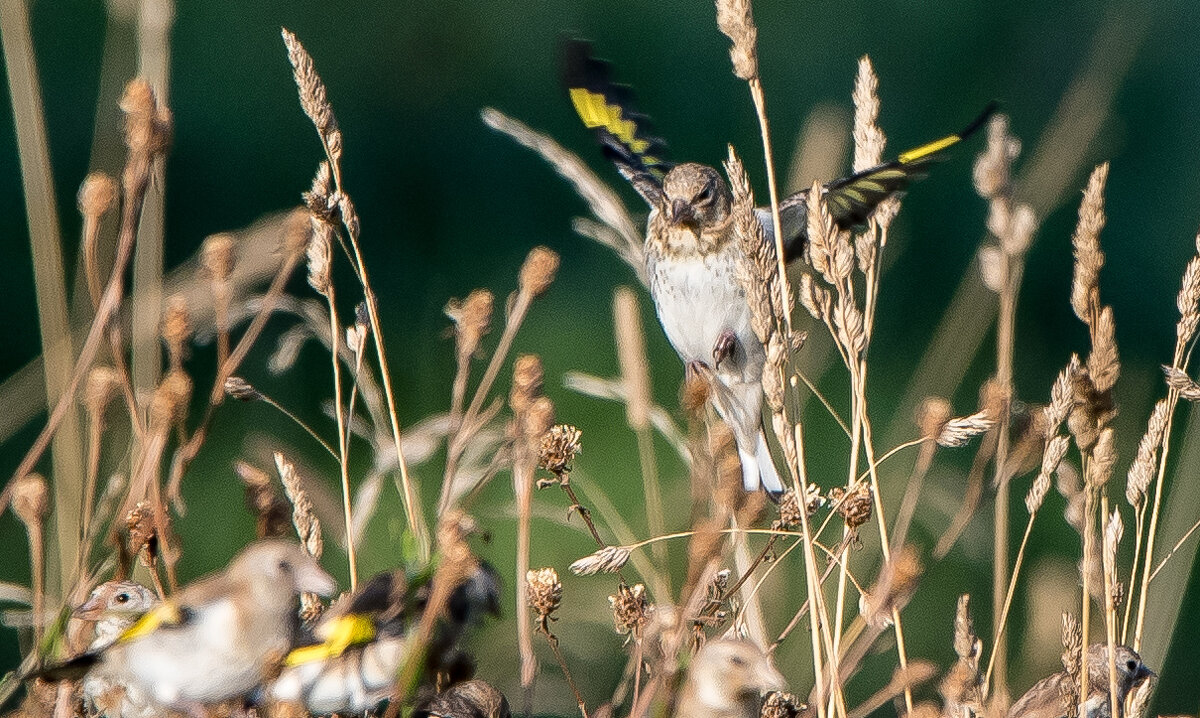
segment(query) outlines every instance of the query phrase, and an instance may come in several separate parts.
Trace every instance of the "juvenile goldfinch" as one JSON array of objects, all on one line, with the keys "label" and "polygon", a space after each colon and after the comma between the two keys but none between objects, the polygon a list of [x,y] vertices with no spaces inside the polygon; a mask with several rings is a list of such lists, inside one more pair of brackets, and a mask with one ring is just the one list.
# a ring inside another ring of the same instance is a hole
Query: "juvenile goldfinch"
[{"label": "juvenile goldfinch", "polygon": [[498,690],[482,680],[475,679],[456,684],[436,695],[426,702],[418,704],[413,714],[413,718],[511,718],[511,712],[506,697]]},{"label": "juvenile goldfinch", "polygon": [[153,702],[167,709],[195,712],[202,706],[244,696],[261,683],[266,675],[275,671],[292,644],[299,592],[331,595],[336,583],[300,545],[276,539],[254,542],[235,557],[226,570],[194,582],[143,616],[108,647],[82,655],[64,664],[35,674],[52,680],[74,678],[84,671],[146,695]]},{"label": "juvenile goldfinch", "polygon": [[[283,672],[264,689],[265,701],[299,704],[314,715],[361,712],[373,708],[391,695],[402,667],[411,656],[412,635],[427,605],[432,585],[425,577],[410,580],[401,570],[376,575],[355,594],[330,607],[314,629],[315,643],[297,648],[288,655]],[[488,613],[497,614],[500,589],[497,575],[489,565],[483,563],[452,592],[443,615],[425,649],[424,675],[442,675],[451,682],[470,677],[474,670],[469,658],[459,651],[458,642],[463,632]]]},{"label": "juvenile goldfinch", "polygon": [[[1059,672],[1040,681],[1027,691],[1009,710],[1007,718],[1065,718],[1067,712],[1064,708],[1062,699],[1064,684],[1072,678],[1065,672]],[[1113,718],[1111,713],[1110,680],[1107,644],[1097,643],[1090,646],[1087,653],[1087,664],[1089,690],[1083,705],[1083,713],[1086,718]],[[1143,664],[1139,655],[1127,646],[1119,645],[1115,647],[1117,683],[1118,718],[1123,716],[1125,698],[1133,687],[1140,681],[1155,677],[1155,673]]]},{"label": "juvenile goldfinch", "polygon": [[[747,257],[734,232],[729,184],[714,168],[696,163],[671,164],[663,159],[663,143],[647,133],[647,119],[633,110],[629,88],[610,81],[608,64],[593,57],[589,43],[575,40],[565,45],[562,77],[575,110],[587,128],[594,130],[605,154],[650,207],[644,248],[651,296],[667,338],[689,369],[704,365],[712,368],[716,379],[712,403],[734,434],[747,491],[762,487],[774,497],[785,489],[776,471],[761,426],[762,374],[766,353],[752,327],[750,310],[739,276]],[[964,130],[901,154],[897,159],[830,182],[822,190],[834,223],[842,230],[865,223],[880,203],[922,177],[940,152],[975,132],[996,109],[992,104]],[[785,261],[804,256],[807,243],[807,189],[779,201]],[[767,243],[774,247],[774,227],[768,207],[755,210]]]},{"label": "juvenile goldfinch", "polygon": [[[88,652],[98,652],[112,644],[158,602],[156,595],[147,587],[132,581],[107,581],[94,588],[87,601],[72,611],[72,617],[80,620],[94,622],[94,634]],[[139,690],[118,684],[96,671],[84,677],[82,684],[82,696],[88,713],[111,718],[149,718],[161,711]]]},{"label": "juvenile goldfinch", "polygon": [[676,718],[756,718],[760,713],[763,692],[786,689],[786,682],[765,653],[749,641],[720,639],[707,642],[693,658],[678,703]]}]

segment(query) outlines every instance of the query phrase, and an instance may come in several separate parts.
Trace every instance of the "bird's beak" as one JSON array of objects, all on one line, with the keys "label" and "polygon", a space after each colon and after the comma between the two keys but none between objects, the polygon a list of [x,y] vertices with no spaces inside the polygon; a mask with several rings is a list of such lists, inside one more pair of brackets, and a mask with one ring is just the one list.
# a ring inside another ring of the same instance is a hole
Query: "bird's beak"
[{"label": "bird's beak", "polygon": [[694,224],[696,220],[692,206],[685,200],[681,199],[677,199],[671,204],[669,214],[669,220],[672,225],[682,225],[686,226]]},{"label": "bird's beak", "polygon": [[72,611],[72,616],[77,619],[94,621],[100,619],[105,606],[105,602],[101,596],[91,596],[85,603],[79,606]]},{"label": "bird's beak", "polygon": [[337,586],[335,580],[313,560],[296,566],[294,575],[295,587],[297,591],[314,593],[321,596],[329,597],[335,593]]},{"label": "bird's beak", "polygon": [[787,689],[787,684],[786,680],[769,659],[764,656],[759,669],[759,674],[758,687],[762,693],[773,691],[781,691]]},{"label": "bird's beak", "polygon": [[1141,664],[1136,672],[1134,676],[1134,682],[1136,682],[1146,678],[1150,678],[1157,679],[1158,677],[1154,671],[1148,668],[1145,664]]}]

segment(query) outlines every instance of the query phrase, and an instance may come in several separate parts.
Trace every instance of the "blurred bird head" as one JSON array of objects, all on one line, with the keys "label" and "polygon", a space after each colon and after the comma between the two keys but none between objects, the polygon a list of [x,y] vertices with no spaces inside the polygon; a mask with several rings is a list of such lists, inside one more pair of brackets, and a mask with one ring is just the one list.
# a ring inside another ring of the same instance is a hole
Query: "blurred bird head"
[{"label": "blurred bird head", "polygon": [[683,163],[672,168],[663,178],[664,210],[670,226],[687,228],[697,232],[722,222],[730,215],[731,197],[727,184],[715,169],[695,163]]},{"label": "blurred bird head", "polygon": [[280,540],[263,540],[251,545],[235,558],[229,567],[227,575],[232,580],[243,581],[253,589],[263,593],[280,593],[295,594],[308,592],[324,596],[331,596],[336,591],[336,582],[320,566],[316,559],[310,555],[298,544]]},{"label": "blurred bird head", "polygon": [[680,714],[689,718],[705,716],[757,715],[762,692],[786,689],[786,682],[765,653],[749,641],[721,639],[708,642],[693,659],[688,674]]},{"label": "blurred bird head", "polygon": [[127,617],[130,621],[134,620],[153,606],[157,599],[150,589],[135,582],[134,581],[108,581],[97,586],[90,595],[87,601],[73,610],[72,617],[88,621],[99,621],[110,618]]}]

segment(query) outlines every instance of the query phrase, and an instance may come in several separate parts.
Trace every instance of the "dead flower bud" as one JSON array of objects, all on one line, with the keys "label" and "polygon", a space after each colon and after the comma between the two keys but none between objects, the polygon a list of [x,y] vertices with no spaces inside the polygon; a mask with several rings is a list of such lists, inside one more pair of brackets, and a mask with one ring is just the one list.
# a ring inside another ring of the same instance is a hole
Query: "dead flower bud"
[{"label": "dead flower bud", "polygon": [[940,436],[946,424],[952,417],[952,411],[949,403],[946,399],[939,397],[927,397],[921,404],[917,413],[916,421],[921,433],[922,438],[929,439],[935,439]]},{"label": "dead flower bud", "polygon": [[870,520],[873,507],[873,498],[871,488],[866,484],[862,484],[848,491],[837,486],[830,490],[829,498],[836,508],[837,513],[842,517],[847,528],[854,534],[860,526]]},{"label": "dead flower bud", "polygon": [[552,568],[542,568],[528,571],[526,575],[527,589],[527,596],[531,609],[538,615],[539,627],[544,633],[549,633],[548,623],[552,620],[556,620],[552,614],[559,608],[562,598],[563,588],[556,571]]},{"label": "dead flower bud", "polygon": [[22,476],[13,486],[12,499],[12,507],[14,512],[27,529],[32,529],[40,525],[49,508],[49,494],[45,478],[37,473],[29,473]]},{"label": "dead flower bud", "polygon": [[455,324],[455,332],[457,349],[460,359],[472,356],[477,352],[481,340],[490,330],[494,305],[494,295],[486,289],[475,289],[463,300],[451,299],[446,306],[444,312]]},{"label": "dead flower bud", "polygon": [[547,433],[542,436],[539,457],[539,467],[560,476],[570,471],[572,462],[577,454],[581,453],[581,431],[572,425],[559,424],[552,427]]},{"label": "dead flower bud", "polygon": [[797,718],[808,711],[808,706],[799,699],[795,694],[781,691],[773,691],[769,693],[761,708],[761,718]]},{"label": "dead flower bud", "polygon": [[115,181],[103,172],[93,172],[86,177],[79,190],[77,199],[80,212],[86,217],[93,218],[98,218],[108,212],[116,205],[117,193],[117,186]]},{"label": "dead flower bud", "polygon": [[509,403],[515,414],[520,414],[528,410],[535,399],[541,394],[544,378],[543,368],[540,359],[537,355],[521,355],[516,358],[513,367],[513,381],[510,393]]},{"label": "dead flower bud", "polygon": [[289,213],[283,223],[283,235],[282,246],[285,253],[290,257],[297,257],[304,254],[308,246],[312,232],[309,212],[297,207]]},{"label": "dead flower bud", "polygon": [[240,401],[247,402],[262,400],[263,395],[249,383],[242,378],[237,376],[229,376],[224,383],[224,392],[230,397]]},{"label": "dead flower bud", "polygon": [[642,630],[648,621],[653,608],[648,603],[645,596],[645,585],[637,584],[631,587],[621,582],[617,594],[608,596],[608,600],[613,611],[615,629],[619,635],[629,634],[636,640],[640,640]]},{"label": "dead flower bud", "polygon": [[161,331],[162,337],[171,353],[179,356],[183,355],[184,347],[190,338],[192,331],[190,316],[185,299],[180,295],[173,295],[167,299]]},{"label": "dead flower bud", "polygon": [[128,549],[130,554],[134,556],[140,556],[145,566],[151,566],[157,556],[157,533],[155,523],[154,511],[148,502],[141,501],[125,516],[125,525],[128,535]]},{"label": "dead flower bud", "polygon": [[620,546],[607,546],[586,557],[578,560],[571,564],[569,568],[572,573],[579,576],[592,575],[600,573],[613,573],[619,571],[628,561],[631,555],[631,549]]},{"label": "dead flower bud", "polygon": [[184,371],[176,369],[169,372],[163,379],[155,391],[150,406],[150,424],[162,430],[182,422],[186,416],[188,406],[192,393],[192,381]]},{"label": "dead flower bud", "polygon": [[[801,525],[800,503],[794,489],[788,489],[779,500],[779,512],[780,516],[776,523],[778,528],[787,529],[793,529]],[[805,504],[806,513],[810,516],[826,503],[826,499],[821,495],[819,487],[814,484],[808,484],[806,491],[807,497]]]},{"label": "dead flower bud", "polygon": [[875,584],[859,598],[860,612],[871,626],[884,627],[892,625],[892,611],[902,609],[911,598],[916,587],[916,583],[923,570],[917,550],[910,545],[905,545],[901,551],[894,555],[882,568]]},{"label": "dead flower bud", "polygon": [[91,416],[98,416],[102,414],[109,403],[116,395],[119,390],[120,384],[119,376],[113,367],[102,366],[95,366],[89,371],[82,396],[82,402]]},{"label": "dead flower bud", "polygon": [[546,247],[539,246],[533,248],[529,253],[519,272],[518,285],[520,291],[534,297],[541,295],[554,280],[560,261],[558,254]]},{"label": "dead flower bud", "polygon": [[228,233],[220,233],[208,237],[204,242],[201,249],[201,263],[204,270],[213,281],[220,282],[227,282],[233,270],[234,264],[234,240],[232,235]]}]

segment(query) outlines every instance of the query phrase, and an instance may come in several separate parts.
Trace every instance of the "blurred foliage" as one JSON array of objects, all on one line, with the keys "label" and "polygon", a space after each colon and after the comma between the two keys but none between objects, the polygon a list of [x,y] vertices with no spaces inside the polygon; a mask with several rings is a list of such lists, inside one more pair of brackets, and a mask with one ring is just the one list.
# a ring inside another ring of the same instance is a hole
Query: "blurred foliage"
[{"label": "blurred foliage", "polygon": [[[586,208],[540,159],[482,126],[478,110],[492,105],[559,139],[615,184],[620,183],[579,126],[557,82],[556,51],[563,32],[589,37],[632,85],[676,157],[716,163],[733,143],[765,192],[757,127],[745,86],[733,77],[710,2],[603,0],[448,2],[225,2],[179,2],[172,36],[170,105],[175,115],[175,144],[165,171],[167,268],[192,256],[205,236],[296,204],[321,156],[315,134],[298,106],[278,27],[294,30],[314,57],[345,135],[345,180],[361,215],[368,262],[379,289],[404,426],[447,407],[453,363],[442,306],[482,285],[503,296],[515,287],[515,272],[529,247],[545,243],[564,256],[557,282],[528,318],[515,350],[541,354],[559,418],[582,428],[585,448],[575,479],[584,495],[603,489],[639,534],[644,531],[635,436],[625,428],[622,408],[567,393],[560,379],[571,368],[609,377],[617,372],[609,297],[614,286],[637,281],[609,252],[572,234],[569,221]],[[1160,386],[1157,371],[1173,344],[1174,296],[1200,217],[1200,147],[1193,125],[1200,109],[1199,60],[1192,50],[1200,9],[1192,3],[966,1],[922,3],[820,0],[801,4],[760,2],[756,8],[766,99],[781,160],[786,159],[808,113],[819,104],[848,108],[856,58],[869,53],[880,77],[881,123],[894,152],[955,129],[992,98],[1000,99],[1026,149],[1033,149],[1073,81],[1095,61],[1090,47],[1105,27],[1134,54],[1096,141],[1088,145],[1065,200],[1046,216],[1031,254],[1019,306],[1016,384],[1020,399],[1040,402],[1069,353],[1084,348],[1087,334],[1069,310],[1070,244],[1077,194],[1093,164],[1111,159],[1102,292],[1115,311],[1125,375],[1118,388],[1120,453],[1129,458]],[[122,161],[116,94],[134,69],[136,54],[127,1],[53,0],[30,8],[69,270],[73,272],[79,227],[72,198],[89,169],[116,171]],[[893,261],[883,285],[872,359],[873,411],[886,422],[983,236],[984,205],[970,185],[971,145],[910,193],[888,249]],[[263,406],[225,404],[212,437],[184,484],[189,512],[179,520],[185,579],[216,567],[253,534],[231,466],[254,436],[272,436],[295,451],[336,490],[336,469],[299,431]],[[948,558],[931,568],[907,613],[911,653],[948,666],[954,598],[970,591],[978,627],[988,626],[990,519],[984,510]],[[40,353],[12,116],[0,115],[0,259],[5,287],[0,376],[8,376]],[[569,658],[586,667],[585,694],[598,702],[617,681],[619,640],[607,623],[607,582],[568,578],[559,634]],[[310,346],[287,375],[273,378],[263,366],[274,336],[270,331],[241,373],[332,436],[320,405],[331,394],[326,356]],[[1155,705],[1161,713],[1195,712],[1199,668],[1186,647],[1200,639],[1200,601],[1192,599],[1184,609]],[[486,492],[477,513],[493,540],[480,551],[510,577],[514,545],[509,484],[503,475]],[[912,538],[929,548],[948,521],[968,452],[937,468]],[[1057,518],[1062,501],[1052,496],[1048,521],[1036,528],[1028,574],[1071,572],[1078,540]],[[366,573],[395,565],[402,512],[390,484],[359,556]],[[577,524],[535,523],[533,564],[562,566],[590,550]],[[673,409],[682,370],[642,297],[656,399]],[[1057,663],[1054,645],[1025,653],[1021,636],[1057,635],[1027,625],[1019,593],[1014,629],[1014,687],[1027,686]],[[515,658],[512,622],[490,626],[478,642],[483,677],[500,678]],[[4,580],[27,582],[27,555],[22,528],[7,514],[0,518]],[[683,467],[660,445],[670,530],[683,527],[688,492]],[[966,414],[992,364],[986,343],[954,405]],[[556,673],[546,666],[538,705],[572,710]],[[0,446],[6,476],[40,426],[40,420]],[[845,443],[826,422],[809,436],[814,456]],[[539,515],[563,517],[565,500],[546,491],[534,496]],[[428,504],[441,477],[437,458],[417,472]],[[211,347],[200,347],[188,368],[199,376],[212,376]],[[15,633],[5,631],[0,666],[17,663]],[[771,588],[785,598],[799,579],[794,571]],[[324,563],[345,578],[338,551],[330,550]]]}]

